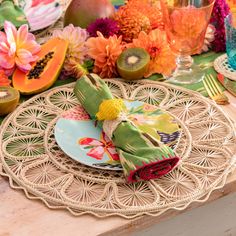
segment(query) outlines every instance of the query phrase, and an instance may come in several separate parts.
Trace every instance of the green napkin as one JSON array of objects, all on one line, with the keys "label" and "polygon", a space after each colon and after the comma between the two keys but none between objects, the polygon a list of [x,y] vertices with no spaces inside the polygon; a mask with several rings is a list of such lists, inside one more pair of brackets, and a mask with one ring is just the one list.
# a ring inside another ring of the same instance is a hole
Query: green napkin
[{"label": "green napkin", "polygon": [[[121,164],[123,168],[124,174],[128,182],[134,182],[158,178],[163,175],[168,173],[176,166],[179,161],[179,158],[175,156],[174,152],[169,146],[165,145],[149,133],[145,131],[149,127],[138,128],[134,123],[129,120],[121,120],[116,127],[111,138],[119,155]],[[113,99],[113,95],[104,81],[97,75],[93,74],[89,74],[80,78],[76,83],[74,91],[76,96],[85,109],[93,120],[97,119],[96,115],[100,109],[100,104],[108,100]],[[97,125],[103,126],[105,122],[99,121]],[[165,112],[159,111],[161,113]]]},{"label": "green napkin", "polygon": [[4,1],[0,3],[0,30],[3,29],[4,25],[4,23],[6,20],[11,22],[17,27],[19,27],[24,24],[28,24],[28,22],[24,13],[22,9],[14,4],[13,1],[9,0],[4,0]]}]

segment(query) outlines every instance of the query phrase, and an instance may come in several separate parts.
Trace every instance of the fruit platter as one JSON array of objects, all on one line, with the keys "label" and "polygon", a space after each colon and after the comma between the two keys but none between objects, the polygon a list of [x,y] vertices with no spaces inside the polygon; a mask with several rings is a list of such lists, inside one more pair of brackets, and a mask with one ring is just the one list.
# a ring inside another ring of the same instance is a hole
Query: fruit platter
[{"label": "fruit platter", "polygon": [[[233,122],[217,104],[230,106],[229,91],[232,95],[236,94],[236,81],[226,74],[225,66],[235,73],[228,55],[228,29],[225,25],[225,19],[231,14],[233,7],[224,0],[208,0],[187,2],[164,0],[114,0],[28,1],[18,1],[2,0],[0,4],[0,34],[0,143],[0,174],[9,178],[13,188],[22,188],[28,196],[42,200],[51,209],[57,208],[69,210],[73,215],[91,214],[98,217],[119,216],[125,218],[133,218],[143,215],[157,216],[170,209],[181,210],[186,208],[191,202],[206,201],[214,190],[223,187],[235,164],[235,150],[236,134]],[[225,67],[218,69],[219,61],[224,55]]]}]

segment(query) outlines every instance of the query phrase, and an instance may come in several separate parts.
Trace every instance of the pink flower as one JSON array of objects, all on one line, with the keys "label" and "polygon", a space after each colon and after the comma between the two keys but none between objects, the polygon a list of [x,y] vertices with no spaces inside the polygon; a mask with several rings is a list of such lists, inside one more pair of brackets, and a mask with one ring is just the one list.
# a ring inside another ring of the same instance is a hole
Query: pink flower
[{"label": "pink flower", "polygon": [[70,43],[69,44],[64,65],[64,70],[66,71],[66,75],[73,75],[77,78],[80,78],[82,75],[87,73],[86,69],[82,66],[86,58],[87,52],[88,54],[88,49],[85,43],[88,37],[89,36],[87,31],[86,30],[79,27],[75,27],[71,24],[60,30],[54,30],[52,37],[57,37],[68,41]]},{"label": "pink flower", "polygon": [[104,154],[107,154],[110,159],[115,161],[119,160],[119,157],[113,144],[111,140],[110,141],[104,132],[102,132],[101,136],[101,140],[99,140],[92,138],[87,137],[85,138],[80,139],[79,142],[80,145],[84,145],[86,149],[92,149],[86,154],[89,156],[98,160],[102,160]]},{"label": "pink flower", "polygon": [[21,70],[25,72],[31,69],[31,63],[37,60],[38,57],[36,55],[40,50],[40,46],[35,40],[34,34],[28,33],[28,25],[23,25],[17,30],[15,26],[9,21],[5,21],[4,26],[5,33],[0,31],[0,69],[3,69],[7,75],[10,75],[14,70],[16,66]]}]

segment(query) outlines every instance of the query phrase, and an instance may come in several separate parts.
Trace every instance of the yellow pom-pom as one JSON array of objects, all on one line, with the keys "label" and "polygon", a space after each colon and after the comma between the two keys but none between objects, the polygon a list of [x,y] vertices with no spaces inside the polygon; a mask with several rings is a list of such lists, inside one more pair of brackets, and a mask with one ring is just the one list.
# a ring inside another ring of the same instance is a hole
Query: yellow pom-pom
[{"label": "yellow pom-pom", "polygon": [[97,119],[100,120],[113,120],[117,118],[122,110],[124,110],[125,106],[124,101],[121,99],[107,99],[109,100],[105,100],[100,104],[98,113],[96,115]]}]

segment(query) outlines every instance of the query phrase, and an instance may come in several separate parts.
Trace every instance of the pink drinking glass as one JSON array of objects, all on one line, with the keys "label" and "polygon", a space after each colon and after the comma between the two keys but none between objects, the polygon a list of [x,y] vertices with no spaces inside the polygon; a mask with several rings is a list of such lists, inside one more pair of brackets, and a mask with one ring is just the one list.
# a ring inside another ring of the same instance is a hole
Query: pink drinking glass
[{"label": "pink drinking glass", "polygon": [[169,78],[169,80],[175,83],[184,84],[191,84],[196,83],[202,80],[204,76],[204,72],[198,66],[194,64],[191,55],[195,54],[200,52],[203,46],[205,35],[209,22],[214,4],[214,0],[166,0],[168,1],[161,0],[161,5],[165,27],[170,45],[171,49],[178,55],[176,61],[177,66],[174,72]]}]

